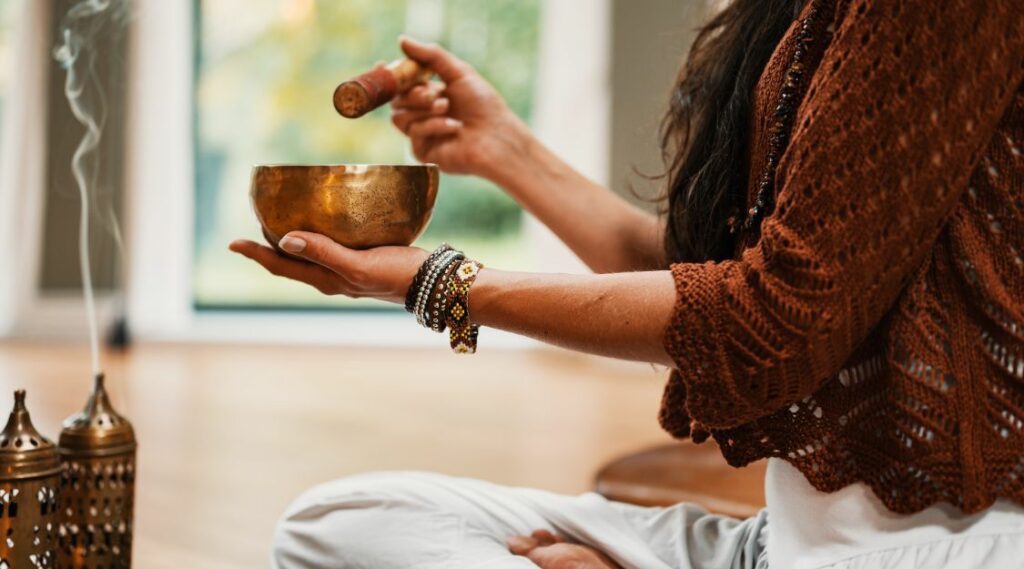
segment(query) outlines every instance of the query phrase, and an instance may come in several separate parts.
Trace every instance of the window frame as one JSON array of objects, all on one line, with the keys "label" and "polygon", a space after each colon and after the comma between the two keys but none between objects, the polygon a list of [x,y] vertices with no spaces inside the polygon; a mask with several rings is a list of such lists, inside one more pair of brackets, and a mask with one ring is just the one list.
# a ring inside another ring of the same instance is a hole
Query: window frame
[{"label": "window frame", "polygon": [[[163,0],[137,0],[131,51],[126,167],[128,276],[127,297],[129,327],[138,339],[164,341],[207,341],[426,346],[438,347],[437,336],[412,324],[402,312],[320,311],[196,311],[192,301],[195,111],[194,104],[197,16],[193,2],[167,2]],[[608,77],[610,57],[610,0],[544,0],[541,11],[538,90],[543,89],[544,97],[535,97],[533,126],[540,138],[582,172],[600,183],[607,183],[610,94]],[[524,218],[524,245],[539,253],[540,270],[574,272],[586,270],[575,256],[528,214]],[[537,343],[511,334],[491,330],[488,341],[492,346],[523,347]],[[577,135],[579,125],[586,125],[586,136]],[[556,25],[566,21],[575,22],[570,27]],[[571,67],[574,73],[558,72]]]}]

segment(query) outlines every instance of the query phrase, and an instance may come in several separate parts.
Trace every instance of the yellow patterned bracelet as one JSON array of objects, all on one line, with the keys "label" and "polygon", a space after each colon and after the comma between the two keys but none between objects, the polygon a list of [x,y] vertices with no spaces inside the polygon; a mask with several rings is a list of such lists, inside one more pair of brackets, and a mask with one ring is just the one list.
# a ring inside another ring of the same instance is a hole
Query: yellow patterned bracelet
[{"label": "yellow patterned bracelet", "polygon": [[450,346],[455,353],[476,353],[479,326],[471,323],[469,312],[469,291],[479,272],[484,267],[481,263],[470,260],[463,260],[448,280],[446,288],[446,322],[449,329]]}]

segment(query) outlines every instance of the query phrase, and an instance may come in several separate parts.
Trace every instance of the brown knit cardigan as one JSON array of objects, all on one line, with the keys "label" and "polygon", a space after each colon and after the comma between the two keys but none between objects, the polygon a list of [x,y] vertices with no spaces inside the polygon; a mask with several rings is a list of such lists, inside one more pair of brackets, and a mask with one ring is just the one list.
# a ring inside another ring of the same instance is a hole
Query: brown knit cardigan
[{"label": "brown knit cardigan", "polygon": [[[715,437],[729,463],[737,467],[764,457],[779,457],[795,465],[817,489],[829,493],[857,481],[867,484],[892,511],[909,514],[941,501],[975,513],[1002,496],[1024,505],[1024,89],[1024,0],[841,0],[830,13],[829,30],[795,119],[790,141],[776,171],[777,205],[731,261],[672,265],[679,300],[666,334],[666,349],[677,364],[664,394],[661,424],[675,436]],[[749,147],[750,196],[767,153],[770,119],[793,48],[796,23],[774,53],[756,89]]]}]

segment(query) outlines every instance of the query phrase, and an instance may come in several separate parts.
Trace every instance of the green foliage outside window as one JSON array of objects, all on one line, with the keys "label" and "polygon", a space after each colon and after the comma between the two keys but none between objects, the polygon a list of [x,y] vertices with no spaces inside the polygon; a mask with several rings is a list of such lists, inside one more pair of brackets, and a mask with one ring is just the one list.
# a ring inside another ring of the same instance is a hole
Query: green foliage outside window
[{"label": "green foliage outside window", "polygon": [[18,12],[22,7],[21,3],[13,0],[0,0],[0,119],[2,119],[9,87],[12,80],[12,75],[14,67],[14,25],[18,16]]},{"label": "green foliage outside window", "polygon": [[[258,238],[258,230],[247,201],[249,170],[255,163],[405,163],[413,161],[405,138],[391,126],[388,109],[380,109],[356,121],[339,118],[331,104],[331,94],[339,81],[364,71],[377,62],[399,58],[398,35],[418,27],[413,19],[425,3],[433,15],[441,14],[438,40],[473,65],[495,85],[518,115],[529,120],[533,92],[538,36],[539,0],[211,0],[198,2],[198,49],[196,99],[196,227],[194,288],[196,304],[201,307],[245,307],[368,306],[351,300],[322,298],[304,286],[266,277],[252,264],[232,256],[224,247],[234,237]],[[520,246],[522,211],[497,188],[477,178],[442,175],[442,185],[432,225],[417,244],[428,249],[445,239],[494,265],[519,268],[529,264]]]}]

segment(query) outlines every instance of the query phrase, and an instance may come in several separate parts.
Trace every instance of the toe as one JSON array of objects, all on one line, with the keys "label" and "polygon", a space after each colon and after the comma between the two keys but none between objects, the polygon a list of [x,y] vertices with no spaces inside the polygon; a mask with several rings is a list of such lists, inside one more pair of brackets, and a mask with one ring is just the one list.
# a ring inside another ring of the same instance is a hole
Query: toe
[{"label": "toe", "polygon": [[515,555],[520,555],[525,556],[538,547],[539,544],[537,539],[531,536],[512,536],[506,539],[506,544],[509,549],[509,551]]},{"label": "toe", "polygon": [[534,531],[531,535],[537,541],[540,546],[546,546],[563,541],[561,539],[548,530],[543,529],[539,529]]}]

